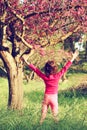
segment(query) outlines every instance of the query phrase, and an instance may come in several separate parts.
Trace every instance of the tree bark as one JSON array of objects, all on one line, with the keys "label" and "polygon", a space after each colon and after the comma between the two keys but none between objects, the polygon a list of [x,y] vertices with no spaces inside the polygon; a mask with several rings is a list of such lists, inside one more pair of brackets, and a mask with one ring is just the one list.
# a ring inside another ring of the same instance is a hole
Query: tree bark
[{"label": "tree bark", "polygon": [[7,71],[8,81],[9,90],[8,95],[8,108],[15,109],[20,109],[18,110],[22,109],[23,99],[23,91],[22,82],[23,84],[22,79],[23,79],[22,72],[22,63],[20,63],[17,65],[14,59],[10,54],[10,53],[3,51],[1,52],[0,52],[2,60],[4,61],[5,67]]}]

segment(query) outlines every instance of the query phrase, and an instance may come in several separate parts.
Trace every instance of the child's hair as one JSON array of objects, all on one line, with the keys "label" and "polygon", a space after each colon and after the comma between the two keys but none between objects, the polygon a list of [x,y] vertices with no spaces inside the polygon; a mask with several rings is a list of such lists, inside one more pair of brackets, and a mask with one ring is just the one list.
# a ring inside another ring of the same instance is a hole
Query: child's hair
[{"label": "child's hair", "polygon": [[57,67],[54,61],[52,60],[47,62],[46,62],[44,70],[45,70],[45,73],[48,78],[50,76],[48,75],[55,74],[57,71]]}]

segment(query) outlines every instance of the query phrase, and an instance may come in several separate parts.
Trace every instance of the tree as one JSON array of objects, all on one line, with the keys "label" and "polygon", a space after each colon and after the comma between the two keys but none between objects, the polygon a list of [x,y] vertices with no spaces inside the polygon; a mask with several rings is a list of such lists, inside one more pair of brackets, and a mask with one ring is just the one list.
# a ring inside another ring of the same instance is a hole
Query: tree
[{"label": "tree", "polygon": [[[87,23],[87,18],[86,14],[87,8],[86,9],[87,4],[87,0],[42,0],[30,0],[22,4],[17,0],[1,0],[0,3],[0,56],[3,62],[7,72],[8,78],[9,94],[8,103],[8,107],[12,109],[21,109],[22,107],[23,94],[22,85],[22,80],[23,76],[22,75],[23,65],[21,59],[20,61],[21,56],[25,53],[30,53],[28,54],[30,55],[34,52],[35,48],[38,52],[42,49],[47,46],[50,46],[56,44],[61,41],[65,41],[64,40],[75,32],[84,31],[82,32],[87,32],[87,27],[86,29]],[[53,41],[52,44],[50,39],[52,35],[57,35],[57,38],[54,43]],[[8,42],[9,40],[10,44],[9,46]],[[26,51],[28,48],[27,52]]]}]

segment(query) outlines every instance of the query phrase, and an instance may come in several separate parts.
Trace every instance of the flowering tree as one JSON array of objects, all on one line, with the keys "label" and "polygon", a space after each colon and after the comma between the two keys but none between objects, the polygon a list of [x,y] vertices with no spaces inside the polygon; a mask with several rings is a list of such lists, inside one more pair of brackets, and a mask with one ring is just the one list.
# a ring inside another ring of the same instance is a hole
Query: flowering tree
[{"label": "flowering tree", "polygon": [[[0,3],[0,56],[3,61],[4,64],[7,72],[8,78],[9,91],[8,106],[9,107],[13,109],[21,109],[22,107],[23,94],[22,85],[22,72],[23,66],[22,62],[19,58],[25,53],[29,53],[30,56],[34,49],[38,49],[38,52],[46,46],[50,46],[64,40],[75,32],[83,31],[81,32],[87,32],[87,0],[28,0],[23,3],[19,3],[21,2],[17,0],[1,0]],[[52,43],[50,39],[52,35],[57,36],[57,37]],[[28,49],[27,51],[25,50]]]}]

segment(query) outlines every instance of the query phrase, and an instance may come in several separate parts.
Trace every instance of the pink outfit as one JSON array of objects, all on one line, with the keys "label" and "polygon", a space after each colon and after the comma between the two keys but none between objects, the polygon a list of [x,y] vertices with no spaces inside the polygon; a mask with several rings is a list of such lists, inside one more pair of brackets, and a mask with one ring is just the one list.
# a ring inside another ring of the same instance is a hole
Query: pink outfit
[{"label": "pink outfit", "polygon": [[29,65],[29,66],[39,77],[43,79],[46,87],[45,88],[45,94],[56,94],[58,91],[58,84],[59,80],[68,69],[70,67],[72,63],[71,61],[68,61],[64,67],[58,72],[55,74],[51,75],[48,77],[43,73],[36,67],[32,64]]},{"label": "pink outfit", "polygon": [[44,99],[42,105],[42,114],[43,116],[41,117],[45,118],[46,116],[47,110],[49,106],[50,106],[54,116],[56,116],[58,112],[58,103],[57,99],[58,101],[57,97],[58,89],[58,84],[59,80],[68,69],[71,65],[73,63],[70,61],[68,61],[64,67],[58,72],[55,74],[51,75],[48,77],[43,73],[36,67],[32,64],[29,65],[29,66],[38,76],[44,80],[45,86],[45,92]]},{"label": "pink outfit", "polygon": [[53,114],[55,117],[58,113],[58,98],[57,94],[45,94],[44,97],[44,99],[42,103],[42,113],[46,114],[47,112],[48,107],[50,106]]}]

